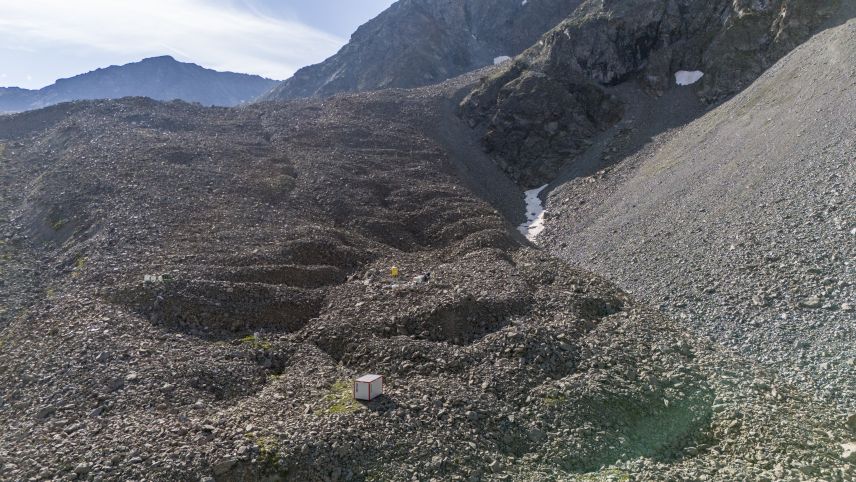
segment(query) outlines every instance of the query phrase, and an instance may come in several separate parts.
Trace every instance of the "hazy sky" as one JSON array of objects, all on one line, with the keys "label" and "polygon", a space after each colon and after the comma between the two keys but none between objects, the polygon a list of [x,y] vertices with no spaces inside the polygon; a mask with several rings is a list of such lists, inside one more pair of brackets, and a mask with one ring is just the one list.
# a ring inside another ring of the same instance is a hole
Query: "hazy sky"
[{"label": "hazy sky", "polygon": [[284,80],[300,67],[321,61],[334,53],[346,42],[353,30],[392,4],[395,0],[0,0],[0,86],[39,88],[52,83],[59,78],[68,77],[100,67],[137,61],[145,57],[171,55],[179,60],[193,62],[209,68],[257,74]]}]

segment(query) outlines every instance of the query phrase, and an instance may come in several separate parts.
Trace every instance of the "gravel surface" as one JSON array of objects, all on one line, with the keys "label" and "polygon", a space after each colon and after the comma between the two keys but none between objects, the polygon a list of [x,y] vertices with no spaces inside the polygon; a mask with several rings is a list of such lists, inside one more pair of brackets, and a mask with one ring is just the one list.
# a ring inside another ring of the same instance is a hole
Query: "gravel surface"
[{"label": "gravel surface", "polygon": [[856,277],[856,230],[853,159],[856,91],[856,23],[852,22],[823,33],[793,52],[740,95],[687,126],[662,135],[615,166],[569,182],[552,191],[549,198],[547,230],[538,242],[571,262],[609,275],[625,288],[674,317],[775,372],[778,379],[802,386],[819,400],[843,414],[856,410],[856,313],[854,309]]}]

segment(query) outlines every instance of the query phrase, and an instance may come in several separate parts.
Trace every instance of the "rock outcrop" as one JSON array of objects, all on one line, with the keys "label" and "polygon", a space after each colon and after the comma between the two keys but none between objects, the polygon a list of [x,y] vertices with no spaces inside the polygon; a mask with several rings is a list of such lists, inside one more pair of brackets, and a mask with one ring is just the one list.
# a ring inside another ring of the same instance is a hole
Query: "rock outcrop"
[{"label": "rock outcrop", "polygon": [[462,102],[462,115],[483,131],[485,148],[510,175],[523,185],[533,187],[553,178],[562,166],[584,151],[598,132],[621,119],[621,101],[613,95],[616,86],[631,82],[649,95],[660,94],[674,83],[674,74],[681,70],[700,71],[705,74],[695,88],[699,97],[708,102],[715,102],[742,90],[782,56],[807,39],[840,10],[840,1],[821,2],[806,0],[737,1],[725,0],[650,0],[610,1],[586,1],[566,20],[546,34],[538,43],[488,77]]}]

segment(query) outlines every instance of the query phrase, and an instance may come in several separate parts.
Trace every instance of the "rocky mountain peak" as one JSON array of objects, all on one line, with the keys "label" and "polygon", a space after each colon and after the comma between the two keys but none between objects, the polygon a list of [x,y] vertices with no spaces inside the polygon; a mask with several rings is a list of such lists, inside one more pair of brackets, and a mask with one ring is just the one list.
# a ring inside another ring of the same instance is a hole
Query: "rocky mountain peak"
[{"label": "rocky mountain peak", "polygon": [[115,65],[65,79],[59,79],[54,84],[38,90],[18,89],[0,89],[0,112],[16,112],[39,108],[59,103],[78,100],[143,96],[159,100],[182,100],[201,103],[205,105],[232,106],[249,102],[275,85],[276,81],[253,75],[214,71],[192,63],[180,62],[168,54],[123,65]]},{"label": "rocky mountain peak", "polygon": [[302,97],[326,97],[337,93],[374,90],[385,88],[407,88],[433,84],[481,67],[492,65],[496,58],[518,54],[538,40],[539,36],[565,18],[580,4],[582,0],[467,0],[452,2],[445,0],[401,0],[356,31],[348,44],[335,55],[320,64],[304,68],[263,97],[267,100],[286,99]]}]

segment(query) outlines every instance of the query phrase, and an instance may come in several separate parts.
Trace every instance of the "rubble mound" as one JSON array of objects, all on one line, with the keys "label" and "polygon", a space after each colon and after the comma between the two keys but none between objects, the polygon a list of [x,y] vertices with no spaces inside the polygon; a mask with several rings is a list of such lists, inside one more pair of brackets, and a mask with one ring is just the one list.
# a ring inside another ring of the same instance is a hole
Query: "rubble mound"
[{"label": "rubble mound", "polygon": [[[1,118],[0,251],[2,317],[0,334],[0,475],[6,479],[315,480],[546,480],[637,477],[646,480],[762,478],[853,478],[854,470],[839,454],[849,430],[831,411],[791,385],[722,350],[594,274],[573,268],[523,242],[519,231],[475,192],[491,193],[471,181],[489,172],[462,137],[449,134],[455,103],[472,86],[474,75],[433,87],[227,109],[136,99],[65,104],[41,111]],[[364,404],[353,399],[352,380],[368,372],[384,375],[384,395]],[[43,224],[56,225],[61,235],[44,236]]]}]

